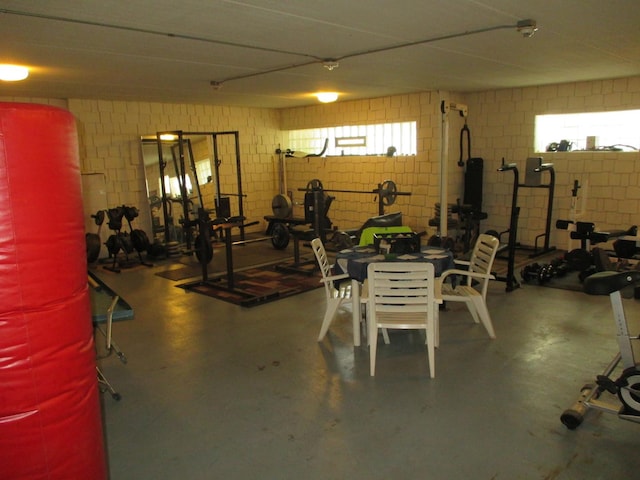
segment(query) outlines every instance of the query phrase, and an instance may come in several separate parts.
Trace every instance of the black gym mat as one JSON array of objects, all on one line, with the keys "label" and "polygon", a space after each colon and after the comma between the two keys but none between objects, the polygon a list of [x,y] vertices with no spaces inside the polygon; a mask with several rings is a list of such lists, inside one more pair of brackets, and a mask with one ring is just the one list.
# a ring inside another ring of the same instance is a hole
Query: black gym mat
[{"label": "black gym mat", "polygon": [[[265,241],[233,246],[233,270],[237,271],[253,267],[288,263],[293,261],[293,246],[280,250],[276,250],[269,241]],[[195,257],[181,257],[176,259],[176,262],[167,269],[154,273],[158,276],[175,281],[184,280],[197,277],[202,277],[202,268]],[[219,244],[214,244],[214,256],[208,267],[208,276],[214,276],[221,273],[226,273],[227,266],[226,261],[226,246]],[[306,254],[304,258],[311,258]]]},{"label": "black gym mat", "polygon": [[319,272],[305,273],[285,272],[274,266],[247,269],[243,271],[236,271],[233,276],[233,289],[230,290],[227,276],[221,276],[205,282],[197,281],[176,285],[188,291],[203,294],[221,300],[246,307],[252,307],[285,298],[312,290],[323,286]]}]

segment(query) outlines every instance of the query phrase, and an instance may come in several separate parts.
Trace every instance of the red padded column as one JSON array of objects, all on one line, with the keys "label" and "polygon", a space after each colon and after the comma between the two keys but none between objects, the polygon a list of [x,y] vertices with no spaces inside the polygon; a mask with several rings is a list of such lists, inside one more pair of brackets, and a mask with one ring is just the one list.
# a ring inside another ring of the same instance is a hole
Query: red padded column
[{"label": "red padded column", "polygon": [[0,102],[0,480],[26,479],[106,479],[106,468],[87,282],[86,255],[77,136],[74,117],[68,111],[43,105]]}]

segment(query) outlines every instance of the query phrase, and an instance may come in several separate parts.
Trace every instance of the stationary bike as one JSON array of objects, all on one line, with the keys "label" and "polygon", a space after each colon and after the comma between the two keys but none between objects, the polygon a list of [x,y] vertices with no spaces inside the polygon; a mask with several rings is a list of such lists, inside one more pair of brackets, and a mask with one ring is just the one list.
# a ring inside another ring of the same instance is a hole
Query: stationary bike
[{"label": "stationary bike", "polygon": [[[580,397],[573,406],[563,412],[561,419],[562,423],[570,430],[577,428],[583,421],[588,410],[593,409],[615,414],[622,419],[640,423],[640,366],[634,356],[632,341],[640,341],[640,335],[630,335],[622,302],[621,290],[628,286],[640,284],[640,271],[619,272],[611,271],[604,271],[593,274],[584,280],[584,292],[593,295],[609,295],[616,325],[619,351],[601,375],[597,375],[595,384],[586,384],[581,390]],[[615,379],[610,377],[619,364],[623,368],[622,373]],[[607,399],[603,398],[605,393],[609,394]]]}]

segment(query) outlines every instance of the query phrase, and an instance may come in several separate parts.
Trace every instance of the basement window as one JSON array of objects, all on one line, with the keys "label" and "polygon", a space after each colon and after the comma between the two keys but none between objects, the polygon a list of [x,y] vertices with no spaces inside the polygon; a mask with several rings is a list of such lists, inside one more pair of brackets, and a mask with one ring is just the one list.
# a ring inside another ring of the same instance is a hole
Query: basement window
[{"label": "basement window", "polygon": [[640,131],[637,127],[640,123],[640,110],[626,110],[622,111],[595,112],[569,114],[537,115],[535,119],[535,148],[536,152],[557,151],[635,151],[640,148]]},{"label": "basement window", "polygon": [[400,122],[369,125],[357,125],[297,130],[288,131],[288,150],[303,152],[310,154],[320,153],[327,141],[326,156],[346,156],[385,155],[389,156],[398,155],[415,155],[417,151],[417,145],[416,122]]}]

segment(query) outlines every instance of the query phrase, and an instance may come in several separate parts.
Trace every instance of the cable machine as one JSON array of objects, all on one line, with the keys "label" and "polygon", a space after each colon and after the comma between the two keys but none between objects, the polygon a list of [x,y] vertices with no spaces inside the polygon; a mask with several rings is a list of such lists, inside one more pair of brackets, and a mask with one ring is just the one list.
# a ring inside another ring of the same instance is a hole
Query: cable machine
[{"label": "cable machine", "polygon": [[440,236],[443,241],[448,235],[448,227],[447,223],[448,217],[446,214],[448,202],[448,159],[449,137],[449,126],[448,115],[451,110],[459,112],[460,116],[466,118],[468,114],[468,109],[467,105],[441,100],[441,138],[440,161],[440,207],[441,209],[439,227]]}]

